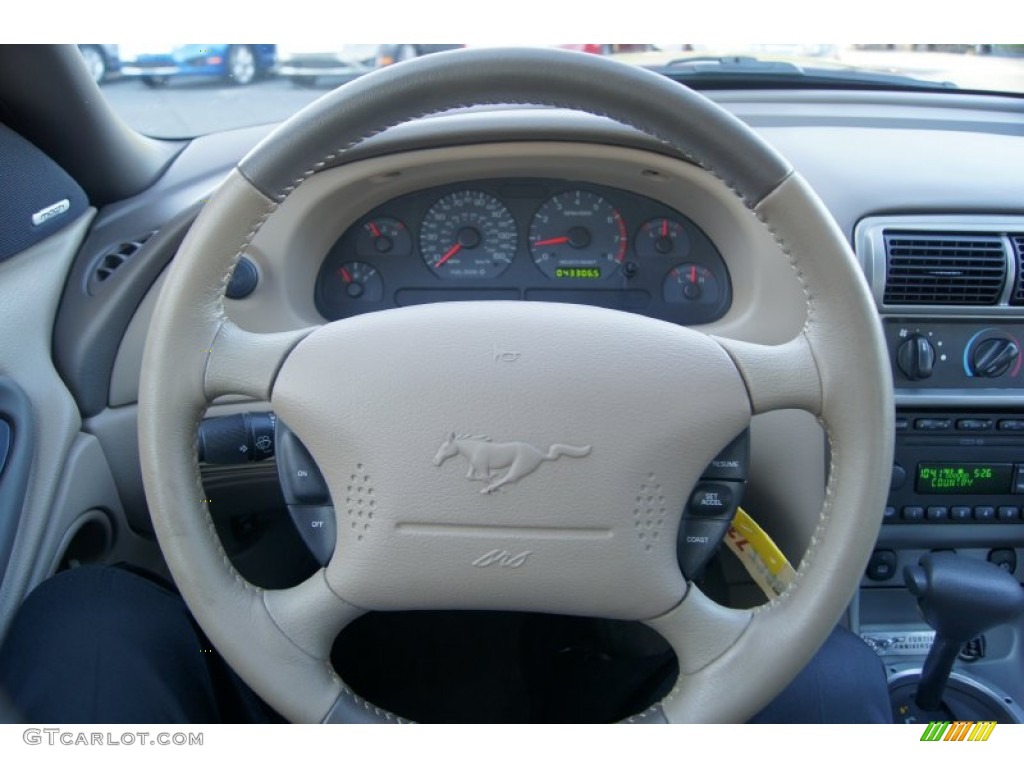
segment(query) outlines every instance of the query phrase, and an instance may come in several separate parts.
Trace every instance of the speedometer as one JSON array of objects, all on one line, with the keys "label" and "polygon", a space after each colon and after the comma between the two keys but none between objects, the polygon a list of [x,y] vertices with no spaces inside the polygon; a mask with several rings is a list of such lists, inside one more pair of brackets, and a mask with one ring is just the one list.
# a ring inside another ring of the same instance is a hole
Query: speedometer
[{"label": "speedometer", "polygon": [[616,273],[625,255],[627,247],[626,228],[620,213],[600,195],[585,190],[573,190],[556,195],[545,202],[533,217],[529,233],[530,252],[536,265],[548,277],[558,279],[605,279]]},{"label": "speedometer", "polygon": [[494,278],[502,274],[510,265],[516,251],[518,234],[513,216],[501,201],[491,195],[475,190],[465,190],[451,193],[441,198],[427,211],[420,229],[420,249],[423,260],[441,278]]}]

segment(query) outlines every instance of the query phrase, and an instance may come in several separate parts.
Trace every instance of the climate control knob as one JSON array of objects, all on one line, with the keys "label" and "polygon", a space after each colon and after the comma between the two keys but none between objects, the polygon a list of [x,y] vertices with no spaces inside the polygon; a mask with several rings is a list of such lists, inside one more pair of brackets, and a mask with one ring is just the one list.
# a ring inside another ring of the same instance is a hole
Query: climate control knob
[{"label": "climate control knob", "polygon": [[901,372],[910,380],[919,380],[927,378],[932,375],[936,356],[935,349],[926,337],[918,334],[911,337],[901,344],[897,351],[896,363]]},{"label": "climate control knob", "polygon": [[970,368],[973,375],[978,377],[993,378],[1003,375],[1016,362],[1020,355],[1020,349],[1017,343],[1011,339],[1003,337],[994,337],[983,340],[974,347],[970,356]]}]

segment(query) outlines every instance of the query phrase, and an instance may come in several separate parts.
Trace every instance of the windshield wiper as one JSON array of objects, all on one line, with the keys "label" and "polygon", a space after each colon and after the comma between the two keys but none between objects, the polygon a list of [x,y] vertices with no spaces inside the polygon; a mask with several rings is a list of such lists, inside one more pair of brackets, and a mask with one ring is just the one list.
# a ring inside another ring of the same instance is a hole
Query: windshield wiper
[{"label": "windshield wiper", "polygon": [[836,85],[863,86],[877,86],[932,89],[948,89],[957,87],[954,83],[947,81],[931,81],[894,73],[854,69],[802,66],[793,62],[760,59],[752,56],[691,56],[672,60],[666,65],[651,68],[669,77],[689,82],[696,80],[721,81],[730,85],[798,85],[812,87]]}]

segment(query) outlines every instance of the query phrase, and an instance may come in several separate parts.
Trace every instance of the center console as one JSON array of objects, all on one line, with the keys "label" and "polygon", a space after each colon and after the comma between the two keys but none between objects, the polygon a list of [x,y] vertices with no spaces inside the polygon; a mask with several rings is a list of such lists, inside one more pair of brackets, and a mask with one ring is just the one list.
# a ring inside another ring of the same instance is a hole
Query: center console
[{"label": "center console", "polygon": [[[854,233],[857,253],[877,302],[891,361],[897,408],[893,472],[881,533],[851,610],[851,624],[884,660],[894,681],[920,668],[933,636],[904,585],[903,571],[929,552],[948,551],[994,563],[1020,581],[1024,580],[1024,259],[1024,217],[920,216],[866,218]],[[1024,700],[1023,622],[1017,621],[988,631],[964,646],[953,672],[982,693],[1013,705]]]}]

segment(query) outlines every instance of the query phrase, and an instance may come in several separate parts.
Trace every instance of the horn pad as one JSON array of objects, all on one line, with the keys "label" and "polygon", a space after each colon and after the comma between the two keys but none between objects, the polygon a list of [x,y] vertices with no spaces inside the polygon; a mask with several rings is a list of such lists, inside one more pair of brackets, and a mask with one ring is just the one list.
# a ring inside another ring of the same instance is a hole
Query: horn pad
[{"label": "horn pad", "polygon": [[684,503],[705,465],[750,422],[750,403],[741,377],[722,347],[704,334],[646,318],[599,308],[540,303],[484,302],[431,305],[374,313],[325,326],[304,339],[287,359],[273,387],[272,407],[309,449],[329,485],[339,524],[335,555],[327,569],[328,584],[346,601],[367,609],[504,609],[641,619],[661,614],[681,600],[686,588],[676,560],[676,537]]}]

